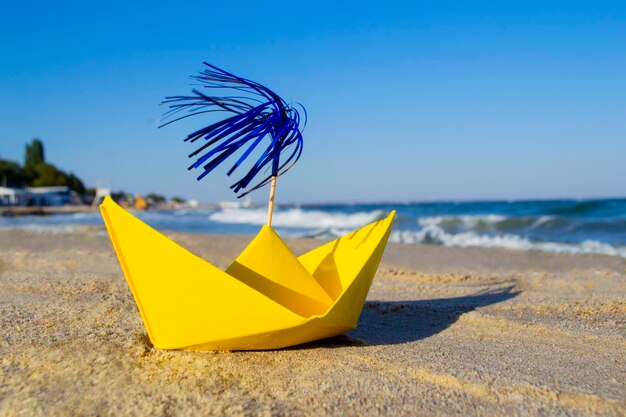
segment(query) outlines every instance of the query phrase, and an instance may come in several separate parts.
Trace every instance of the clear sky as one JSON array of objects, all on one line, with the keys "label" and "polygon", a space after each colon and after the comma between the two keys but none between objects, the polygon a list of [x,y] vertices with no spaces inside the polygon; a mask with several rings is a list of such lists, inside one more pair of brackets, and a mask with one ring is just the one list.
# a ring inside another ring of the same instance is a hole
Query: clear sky
[{"label": "clear sky", "polygon": [[[279,180],[277,201],[394,201],[626,196],[626,1],[444,1],[370,2],[316,1],[306,2],[122,1],[34,1],[4,2],[0,16],[0,157],[22,161],[24,144],[35,136],[43,139],[49,161],[76,174],[92,186],[100,183],[131,192],[154,192],[212,201],[235,197],[222,170],[197,183],[194,173],[187,171],[189,145],[182,142],[190,124],[157,129],[156,125],[165,108],[158,105],[165,96],[190,92],[188,76],[202,69],[204,60],[267,85],[288,101],[303,102],[309,114],[304,153],[297,166]],[[252,198],[263,202],[268,190],[257,191]]]}]

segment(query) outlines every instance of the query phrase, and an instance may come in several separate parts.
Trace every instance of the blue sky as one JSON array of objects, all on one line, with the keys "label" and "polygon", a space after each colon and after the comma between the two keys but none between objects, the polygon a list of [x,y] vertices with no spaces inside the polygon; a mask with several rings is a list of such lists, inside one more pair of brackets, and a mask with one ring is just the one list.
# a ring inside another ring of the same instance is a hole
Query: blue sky
[{"label": "blue sky", "polygon": [[[267,85],[287,100],[304,103],[309,114],[304,153],[295,168],[279,179],[277,201],[391,201],[626,196],[626,5],[623,1],[425,2],[208,2],[93,2],[33,1],[4,3],[0,21],[0,157],[22,161],[24,144],[34,137],[43,138],[49,161],[82,177],[88,185],[111,184],[113,188],[139,193],[156,192],[208,201],[234,198],[223,170],[199,182],[187,171],[189,146],[181,141],[192,125],[184,124],[157,130],[156,124],[165,108],[158,105],[165,96],[190,92],[188,77],[201,69],[204,60]],[[266,200],[266,189],[252,194],[255,201]]]}]

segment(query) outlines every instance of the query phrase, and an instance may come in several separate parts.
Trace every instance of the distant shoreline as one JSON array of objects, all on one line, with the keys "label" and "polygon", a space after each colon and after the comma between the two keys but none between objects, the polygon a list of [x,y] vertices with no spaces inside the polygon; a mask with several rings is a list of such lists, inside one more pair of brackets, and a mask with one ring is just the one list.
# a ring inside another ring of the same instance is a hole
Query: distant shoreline
[{"label": "distant shoreline", "polygon": [[16,216],[37,215],[46,216],[44,215],[63,214],[71,214],[89,212],[97,211],[99,208],[85,205],[68,205],[64,206],[12,206],[0,207],[0,216]]},{"label": "distant shoreline", "polygon": [[[84,205],[64,205],[60,206],[0,206],[0,217],[4,216],[8,217],[19,216],[27,216],[31,215],[38,216],[44,216],[62,214],[72,214],[98,212],[99,210],[99,206]],[[161,210],[172,211],[185,208],[176,208],[166,205],[157,205],[141,210],[132,208],[128,209],[130,212],[141,211]],[[197,208],[217,208],[217,205],[204,205]]]}]

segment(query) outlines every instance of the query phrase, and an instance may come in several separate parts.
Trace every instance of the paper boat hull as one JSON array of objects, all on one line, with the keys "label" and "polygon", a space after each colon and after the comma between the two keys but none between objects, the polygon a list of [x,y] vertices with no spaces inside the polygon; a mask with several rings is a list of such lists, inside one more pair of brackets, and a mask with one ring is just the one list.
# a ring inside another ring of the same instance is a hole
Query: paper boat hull
[{"label": "paper boat hull", "polygon": [[[261,350],[282,348],[342,334],[356,327],[366,297],[386,246],[395,213],[296,258],[272,230],[265,226],[244,253],[246,257],[235,261],[228,270],[231,274],[221,270],[183,248],[120,207],[109,198],[101,206],[101,211],[115,250],[151,341],[155,347],[163,349],[224,350]],[[295,283],[276,281],[271,274],[260,276],[252,270],[269,270],[276,276],[294,277]],[[258,238],[268,239],[271,245],[255,247],[254,243]],[[310,297],[312,285],[319,285],[323,292],[318,291]],[[245,262],[245,268],[233,269],[238,262]],[[306,275],[314,280],[306,283]]]}]

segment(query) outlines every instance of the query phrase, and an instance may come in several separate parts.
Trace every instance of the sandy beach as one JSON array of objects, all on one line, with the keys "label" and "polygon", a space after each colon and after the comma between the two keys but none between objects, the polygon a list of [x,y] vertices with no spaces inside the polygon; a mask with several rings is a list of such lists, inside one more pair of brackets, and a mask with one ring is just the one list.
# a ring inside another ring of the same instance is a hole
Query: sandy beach
[{"label": "sandy beach", "polygon": [[[121,415],[179,416],[216,415],[406,415],[536,415],[623,416],[626,412],[626,259],[601,255],[572,255],[498,249],[462,249],[434,246],[389,244],[366,303],[358,328],[344,336],[279,351],[249,352],[207,352],[161,351],[151,347],[107,235],[102,227],[82,227],[56,234],[0,229],[0,416]],[[178,242],[214,264],[225,268],[250,240],[246,236],[167,233]],[[298,254],[321,243],[314,240],[289,240],[290,247]]]}]

